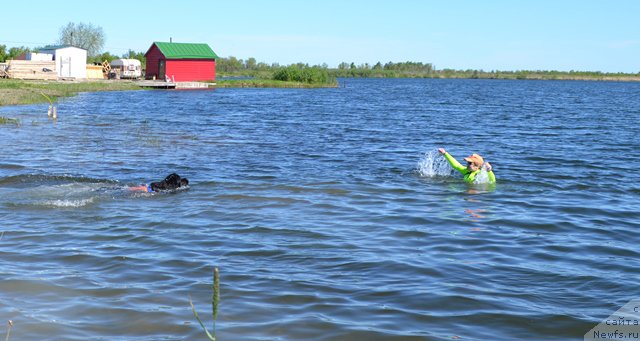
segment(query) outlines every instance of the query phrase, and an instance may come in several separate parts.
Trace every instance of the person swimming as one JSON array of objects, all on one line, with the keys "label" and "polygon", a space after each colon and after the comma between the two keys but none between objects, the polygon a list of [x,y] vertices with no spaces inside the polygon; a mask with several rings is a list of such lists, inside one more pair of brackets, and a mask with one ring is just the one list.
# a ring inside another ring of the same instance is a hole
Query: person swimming
[{"label": "person swimming", "polygon": [[481,156],[477,154],[473,154],[463,159],[468,162],[466,167],[461,164],[443,148],[439,148],[438,151],[443,154],[446,159],[453,168],[458,171],[464,175],[464,181],[468,183],[474,183],[477,176],[483,168],[487,173],[488,179],[491,184],[496,182],[495,174],[493,173],[491,164],[488,162],[484,162],[484,160]]},{"label": "person swimming", "polygon": [[186,178],[181,178],[177,173],[172,173],[163,180],[159,182],[153,182],[147,185],[143,185],[131,187],[128,188],[133,191],[150,192],[154,192],[174,190],[179,188],[188,186],[190,181]]}]

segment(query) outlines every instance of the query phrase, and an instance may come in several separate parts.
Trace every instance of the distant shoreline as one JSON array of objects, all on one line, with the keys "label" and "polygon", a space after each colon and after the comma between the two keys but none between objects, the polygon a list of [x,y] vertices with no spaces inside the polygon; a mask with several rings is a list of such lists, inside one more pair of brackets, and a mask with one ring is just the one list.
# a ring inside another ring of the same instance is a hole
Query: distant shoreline
[{"label": "distant shoreline", "polygon": [[[55,103],[58,98],[74,96],[80,92],[120,91],[127,90],[139,90],[143,89],[133,81],[113,81],[106,80],[84,81],[38,81],[7,79],[0,79],[0,106],[29,104],[46,103],[51,99]],[[436,79],[488,79],[511,80],[545,80],[578,81],[634,82],[640,82],[640,74],[599,74],[540,72],[489,72],[478,73],[462,71],[448,73],[426,75],[410,74],[372,73],[365,76],[360,73],[354,76],[345,75],[336,72],[336,77],[343,78],[411,78]],[[211,84],[209,88],[335,88],[340,84],[323,84],[280,81],[267,78],[261,78],[262,75],[251,75],[252,78],[232,79],[219,79],[215,85]],[[236,73],[226,73],[218,78],[247,76],[246,74]]]},{"label": "distant shoreline", "polygon": [[[458,78],[467,79],[503,79],[534,80],[573,80],[596,81],[640,81],[640,72],[636,73],[589,71],[572,70],[568,71],[548,70],[517,70],[511,71],[472,69],[456,69],[446,68],[438,69],[431,63],[415,62],[407,61],[405,62],[394,62],[370,64],[341,63],[336,67],[328,67],[327,64],[311,66],[301,63],[293,64],[288,67],[320,69],[331,77],[338,78],[429,78],[454,79]],[[254,57],[244,60],[232,57],[228,58],[221,58],[217,63],[216,68],[218,75],[235,77],[250,76],[257,78],[268,78],[284,67],[276,63],[271,65],[264,63],[256,63]]]},{"label": "distant shoreline", "polygon": [[509,80],[547,80],[570,81],[611,81],[634,82],[640,82],[640,75],[630,74],[618,75],[595,75],[591,76],[583,75],[559,74],[540,74],[534,73],[528,74],[506,73],[501,73],[499,74],[489,74],[467,75],[462,74],[444,75],[409,75],[398,77],[389,77],[382,75],[367,77],[344,77],[338,76],[341,78],[412,78],[435,79],[486,79]]},{"label": "distant shoreline", "polygon": [[335,69],[328,69],[329,74],[337,78],[415,78],[438,79],[494,79],[517,80],[570,80],[593,81],[640,81],[640,74],[587,72],[581,72],[577,71],[571,72],[549,71],[495,71],[489,72],[473,70],[451,70],[447,69],[427,72],[397,71],[389,70],[355,69],[347,69],[343,70]]}]

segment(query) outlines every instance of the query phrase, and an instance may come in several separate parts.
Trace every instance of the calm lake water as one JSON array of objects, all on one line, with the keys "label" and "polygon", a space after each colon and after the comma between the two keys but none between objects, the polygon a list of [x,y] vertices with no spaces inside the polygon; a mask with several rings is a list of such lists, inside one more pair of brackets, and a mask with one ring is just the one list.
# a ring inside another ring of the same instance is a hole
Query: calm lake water
[{"label": "calm lake water", "polygon": [[[210,329],[212,268],[219,267],[222,297],[216,335],[222,340],[582,340],[584,334],[630,300],[640,297],[638,286],[640,262],[640,184],[635,171],[640,162],[640,83],[547,81],[347,79],[337,89],[223,89],[207,91],[141,91],[83,94],[59,101],[57,123],[46,118],[47,105],[1,107],[0,116],[20,118],[21,126],[0,125],[3,152],[0,161],[0,335],[4,335],[6,320],[15,322],[9,340],[206,340],[189,307],[189,295]],[[476,152],[492,163],[498,179],[497,186],[467,185],[436,154],[440,146],[459,159]],[[191,180],[190,189],[168,194],[132,194],[126,187],[159,180],[174,171]]]}]

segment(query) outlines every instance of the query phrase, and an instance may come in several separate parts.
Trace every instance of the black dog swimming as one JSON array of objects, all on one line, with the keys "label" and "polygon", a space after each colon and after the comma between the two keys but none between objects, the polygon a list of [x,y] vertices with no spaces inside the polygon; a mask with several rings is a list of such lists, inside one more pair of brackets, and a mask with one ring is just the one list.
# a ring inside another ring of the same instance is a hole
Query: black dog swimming
[{"label": "black dog swimming", "polygon": [[133,191],[154,192],[175,190],[179,188],[188,186],[190,181],[186,178],[181,178],[177,173],[172,173],[163,180],[159,182],[153,182],[148,185],[144,185],[133,187],[128,188]]},{"label": "black dog swimming", "polygon": [[149,184],[149,188],[153,191],[161,191],[174,190],[179,188],[188,186],[189,182],[187,178],[181,178],[177,173],[173,173],[168,175],[165,179],[159,182],[153,182]]}]

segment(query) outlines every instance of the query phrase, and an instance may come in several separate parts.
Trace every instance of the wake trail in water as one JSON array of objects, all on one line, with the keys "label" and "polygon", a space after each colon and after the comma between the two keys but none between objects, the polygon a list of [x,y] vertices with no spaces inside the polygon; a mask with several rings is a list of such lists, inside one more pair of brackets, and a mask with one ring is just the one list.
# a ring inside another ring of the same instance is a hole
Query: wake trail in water
[{"label": "wake trail in water", "polygon": [[0,179],[0,204],[17,207],[65,208],[74,208],[87,206],[101,201],[119,198],[143,196],[148,193],[136,193],[129,190],[129,186],[121,185],[116,181],[67,176],[33,175],[19,175]]}]

